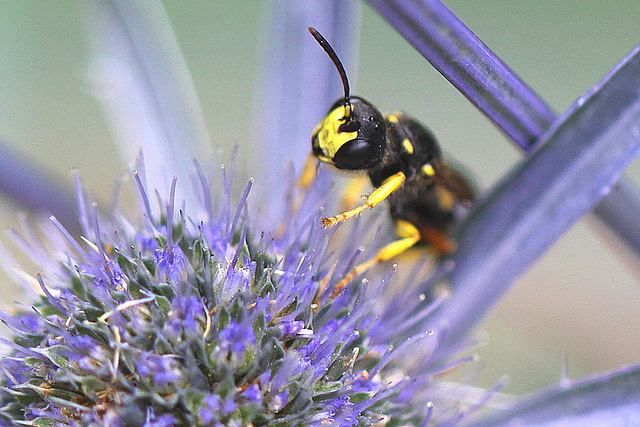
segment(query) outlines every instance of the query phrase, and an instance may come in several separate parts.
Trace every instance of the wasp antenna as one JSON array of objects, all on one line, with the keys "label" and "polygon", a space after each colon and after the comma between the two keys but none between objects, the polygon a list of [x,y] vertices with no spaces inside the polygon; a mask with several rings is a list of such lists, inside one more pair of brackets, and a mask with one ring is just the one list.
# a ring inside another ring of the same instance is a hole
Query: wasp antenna
[{"label": "wasp antenna", "polygon": [[343,85],[345,97],[345,106],[350,106],[349,98],[350,90],[349,84],[346,72],[340,60],[335,51],[329,43],[316,29],[312,27],[308,27],[309,31],[316,40],[325,51],[333,62],[341,78]]}]

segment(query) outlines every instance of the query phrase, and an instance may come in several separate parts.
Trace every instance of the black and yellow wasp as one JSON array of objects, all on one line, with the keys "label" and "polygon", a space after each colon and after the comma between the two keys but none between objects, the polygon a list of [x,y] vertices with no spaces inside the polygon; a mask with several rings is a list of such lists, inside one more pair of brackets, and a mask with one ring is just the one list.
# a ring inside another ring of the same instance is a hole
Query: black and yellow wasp
[{"label": "black and yellow wasp", "polygon": [[[474,191],[463,175],[443,162],[438,144],[432,133],[418,121],[402,113],[395,113],[385,116],[371,103],[362,98],[350,95],[349,83],[343,66],[334,50],[318,31],[310,27],[309,31],[327,53],[337,68],[344,87],[344,97],[335,102],[324,119],[317,125],[312,135],[312,156],[339,169],[348,170],[366,170],[375,189],[361,206],[321,221],[324,226],[332,226],[373,207],[385,199],[389,201],[391,214],[399,239],[382,248],[372,259],[355,267],[335,288],[336,295],[350,280],[374,265],[388,260],[418,243],[424,243],[430,246],[437,255],[445,255],[455,250],[455,244],[449,236],[452,226],[457,218],[456,211],[462,207],[468,207],[473,201]],[[308,162],[304,176],[311,173],[313,162]]]}]

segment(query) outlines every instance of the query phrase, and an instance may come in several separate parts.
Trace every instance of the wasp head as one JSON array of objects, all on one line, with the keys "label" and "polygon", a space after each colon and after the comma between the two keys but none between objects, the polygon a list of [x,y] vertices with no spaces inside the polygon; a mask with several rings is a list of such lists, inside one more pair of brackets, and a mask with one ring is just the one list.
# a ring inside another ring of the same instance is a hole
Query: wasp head
[{"label": "wasp head", "polygon": [[366,100],[358,97],[350,97],[347,103],[343,97],[332,106],[327,115],[316,127],[312,135],[312,144],[313,152],[320,161],[334,164],[338,169],[361,170],[369,169],[380,163],[386,144],[386,131],[383,117],[379,110]]}]

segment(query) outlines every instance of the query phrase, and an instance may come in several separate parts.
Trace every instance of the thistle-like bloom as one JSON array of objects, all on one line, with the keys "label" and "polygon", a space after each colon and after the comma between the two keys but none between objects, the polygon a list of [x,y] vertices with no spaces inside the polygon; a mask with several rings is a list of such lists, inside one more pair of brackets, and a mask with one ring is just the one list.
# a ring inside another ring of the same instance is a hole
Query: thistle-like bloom
[{"label": "thistle-like bloom", "polygon": [[[83,242],[78,242],[56,222],[67,243],[50,255],[52,270],[34,280],[43,293],[42,299],[30,310],[2,318],[14,332],[13,354],[1,362],[4,375],[1,412],[4,420],[39,425],[134,425],[157,426],[190,425],[369,425],[378,421],[421,424],[432,418],[454,421],[461,416],[431,379],[451,366],[428,367],[437,339],[433,332],[422,329],[434,305],[407,288],[390,300],[390,276],[353,284],[334,297],[331,290],[343,270],[350,268],[349,259],[361,243],[357,226],[344,241],[318,226],[320,195],[314,186],[295,200],[297,206],[269,229],[257,229],[249,222],[253,211],[246,205],[251,182],[234,208],[228,199],[230,183],[224,173],[217,203],[200,168],[199,172],[206,214],[201,220],[185,212],[174,212],[175,183],[162,215],[154,215],[140,177],[136,175],[142,208],[136,224],[114,215],[110,222],[88,214]],[[24,240],[24,244],[35,249],[37,242]],[[93,211],[82,205],[81,212]]]}]

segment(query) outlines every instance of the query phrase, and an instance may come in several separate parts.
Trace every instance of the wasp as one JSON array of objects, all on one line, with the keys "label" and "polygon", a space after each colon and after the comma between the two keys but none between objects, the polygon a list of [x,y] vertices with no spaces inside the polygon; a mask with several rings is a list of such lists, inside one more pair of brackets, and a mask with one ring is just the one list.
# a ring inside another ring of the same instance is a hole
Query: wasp
[{"label": "wasp", "polygon": [[[344,97],[337,100],[314,130],[312,136],[312,152],[310,159],[316,158],[322,162],[331,164],[339,169],[353,171],[366,171],[374,189],[361,206],[321,220],[323,226],[330,227],[372,208],[384,200],[388,201],[398,239],[380,249],[373,258],[355,267],[334,287],[334,296],[352,279],[377,264],[388,260],[419,243],[427,244],[439,256],[447,255],[455,249],[455,243],[450,236],[453,224],[460,218],[460,211],[470,206],[474,199],[474,190],[463,174],[443,161],[439,145],[435,137],[428,128],[413,118],[403,113],[395,113],[384,116],[375,106],[363,98],[351,95],[348,79],[344,68],[334,49],[316,29],[309,27],[309,31],[332,60],[341,78],[344,90]],[[314,162],[308,161],[303,176],[308,175]]]}]

